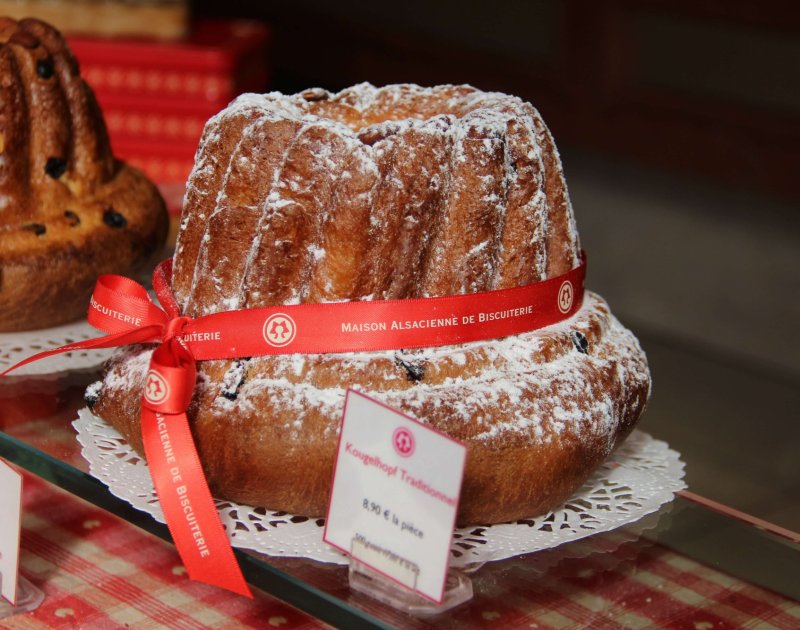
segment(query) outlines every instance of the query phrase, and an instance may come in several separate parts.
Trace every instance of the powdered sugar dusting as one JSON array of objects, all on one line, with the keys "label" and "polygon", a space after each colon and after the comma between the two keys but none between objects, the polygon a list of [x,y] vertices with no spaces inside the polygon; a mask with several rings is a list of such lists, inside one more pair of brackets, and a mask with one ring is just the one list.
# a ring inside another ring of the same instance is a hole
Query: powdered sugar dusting
[{"label": "powdered sugar dusting", "polygon": [[[542,245],[549,220],[548,212],[567,213],[559,222],[568,225],[566,249],[577,252],[577,233],[567,195],[566,205],[548,201],[541,190],[545,172],[543,149],[537,139],[538,112],[518,98],[465,86],[437,86],[393,85],[380,88],[364,83],[335,94],[319,88],[288,96],[277,93],[241,95],[207,123],[187,189],[181,234],[176,251],[176,290],[180,304],[187,305],[185,274],[190,273],[191,315],[243,307],[246,292],[258,291],[264,303],[296,303],[311,300],[366,299],[389,296],[397,298],[458,293],[517,285],[543,279],[547,274],[547,251]],[[396,282],[391,290],[360,283],[345,283],[332,275],[347,258],[330,252],[332,248],[353,248],[353,241],[336,240],[322,231],[311,241],[293,274],[301,283],[316,278],[314,287],[297,286],[293,291],[273,295],[252,281],[254,258],[264,255],[264,232],[287,212],[312,217],[312,209],[307,202],[296,208],[297,196],[310,190],[328,212],[314,220],[318,230],[328,229],[333,204],[349,204],[340,191],[359,195],[369,203],[369,231],[358,245],[364,248],[363,261],[388,258],[398,274],[406,273],[411,281]],[[260,213],[250,237],[241,234],[247,252],[243,259],[203,253],[216,238],[215,221],[223,232],[245,207]],[[263,151],[277,150],[276,168],[263,172],[267,185],[243,185],[243,172],[263,173],[240,148],[250,137],[264,133],[267,140],[256,144]],[[419,253],[432,256],[427,263],[406,255],[409,242],[401,238],[387,241],[371,237],[396,229],[395,225],[405,226],[401,231],[420,232]],[[294,137],[282,146],[269,140],[272,126],[292,124]],[[381,210],[381,203],[397,204],[392,210],[408,209],[400,222],[386,223],[391,214]],[[387,185],[412,196],[418,189],[417,201],[379,193]],[[412,203],[421,203],[432,218],[420,227],[417,211],[409,211]],[[369,188],[353,192],[347,183],[355,177],[375,182]],[[430,133],[444,140],[425,143],[433,153],[421,155],[421,138]],[[329,140],[321,144],[303,139],[316,128]],[[245,121],[238,138],[228,138],[231,121]],[[459,252],[455,233],[476,238]],[[553,155],[554,177],[564,185],[557,154]],[[427,160],[447,168],[412,167]],[[214,148],[232,143],[233,150],[224,155]],[[424,195],[413,177],[428,183]],[[303,171],[292,168],[288,161],[305,164]],[[403,160],[396,161],[400,146]]]},{"label": "powdered sugar dusting", "polygon": [[[581,309],[570,319],[534,332],[496,340],[424,349],[410,353],[392,351],[322,355],[292,355],[260,357],[234,362],[223,372],[217,371],[224,361],[200,362],[201,391],[215,392],[211,411],[233,427],[242,419],[261,414],[264,408],[281,408],[287,424],[285,429],[302,440],[304,418],[314,415],[326,418],[324,432],[336,436],[347,389],[383,365],[412,360],[427,367],[429,376],[410,387],[405,378],[381,374],[376,390],[364,391],[424,422],[439,406],[446,405],[448,416],[443,429],[476,441],[501,442],[522,438],[531,443],[549,443],[567,434],[588,439],[607,438],[610,450],[615,428],[628,411],[615,402],[626,398],[628,388],[635,389],[650,381],[646,361],[636,338],[611,315],[601,298],[589,292]],[[104,386],[110,390],[125,390],[144,380],[152,350],[136,347],[122,350],[105,376]],[[540,353],[555,341],[568,340],[576,329],[592,339],[588,353],[578,352],[569,341],[547,360]],[[449,364],[462,368],[459,375],[435,377],[434,366],[446,371]],[[326,360],[337,367],[338,381],[320,367]],[[219,384],[208,380],[208,374],[221,373]],[[598,388],[600,375],[604,386]]]}]

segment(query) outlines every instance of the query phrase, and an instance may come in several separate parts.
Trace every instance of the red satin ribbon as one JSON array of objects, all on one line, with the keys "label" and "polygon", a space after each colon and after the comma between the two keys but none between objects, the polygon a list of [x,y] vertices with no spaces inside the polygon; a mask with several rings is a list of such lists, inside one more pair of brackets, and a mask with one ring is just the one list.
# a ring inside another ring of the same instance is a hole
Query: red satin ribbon
[{"label": "red satin ribbon", "polygon": [[185,413],[193,394],[196,378],[195,360],[236,358],[271,354],[370,351],[450,345],[522,334],[567,319],[581,307],[584,292],[585,262],[583,258],[580,266],[559,277],[526,286],[476,294],[402,300],[291,305],[222,312],[195,318],[182,317],[171,291],[172,260],[163,261],[154,271],[153,286],[162,307],[156,306],[143,286],[122,276],[106,275],[99,277],[89,305],[88,322],[109,335],[101,338],[73,343],[29,357],[0,374],[51,355],[81,349],[102,348],[152,342],[159,344],[152,356],[142,395],[142,427],[146,458],[173,539],[191,578],[250,596],[210,494]]},{"label": "red satin ribbon", "polygon": [[176,335],[196,360],[235,358],[273,354],[306,353],[360,352],[451,345],[519,334],[547,326],[572,316],[582,306],[585,263],[561,276],[526,286],[474,294],[415,299],[309,304],[256,308],[222,312],[194,318],[181,317],[170,290],[171,261],[165,261],[155,270],[154,288],[164,311],[151,302],[144,288],[129,279],[116,276],[104,276],[99,279],[90,306],[88,320],[96,327],[113,334],[129,334],[134,341],[159,341]]}]

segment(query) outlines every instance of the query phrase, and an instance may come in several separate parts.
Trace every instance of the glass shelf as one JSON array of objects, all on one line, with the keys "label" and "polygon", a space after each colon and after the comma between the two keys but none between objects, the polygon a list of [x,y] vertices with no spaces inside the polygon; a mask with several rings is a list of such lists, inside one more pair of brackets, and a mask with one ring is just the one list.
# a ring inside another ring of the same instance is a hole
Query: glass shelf
[{"label": "glass shelf", "polygon": [[[303,559],[266,557],[249,551],[234,550],[249,583],[336,627],[412,628],[457,627],[460,621],[493,604],[500,605],[520,589],[538,590],[548,588],[551,581],[569,576],[570,597],[591,596],[592,582],[580,577],[602,565],[606,579],[626,580],[634,576],[656,549],[667,549],[676,557],[701,564],[747,584],[766,589],[794,601],[800,600],[800,543],[794,534],[728,511],[722,506],[710,507],[688,492],[637,524],[533,554],[485,564],[470,574],[475,594],[474,600],[432,619],[413,619],[349,589],[347,567],[320,563]],[[171,540],[166,527],[112,495],[104,485],[89,475],[71,424],[84,404],[83,393],[87,385],[99,378],[97,369],[38,376],[6,376],[0,380],[0,456],[164,539]]]}]

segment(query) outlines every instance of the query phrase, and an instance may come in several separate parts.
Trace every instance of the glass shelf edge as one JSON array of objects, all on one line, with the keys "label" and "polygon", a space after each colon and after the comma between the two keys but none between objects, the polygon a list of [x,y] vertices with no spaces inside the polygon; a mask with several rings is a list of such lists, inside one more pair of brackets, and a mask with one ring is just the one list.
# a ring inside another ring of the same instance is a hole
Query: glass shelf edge
[{"label": "glass shelf edge", "polygon": [[[73,468],[53,457],[7,434],[0,432],[0,457],[81,498],[172,544],[172,539],[166,526],[110,493],[106,486],[89,474]],[[393,626],[388,625],[365,612],[350,606],[346,603],[238,549],[233,549],[247,582],[324,622],[340,627],[391,630]]]},{"label": "glass shelf edge", "polygon": [[[797,578],[799,568],[797,559],[799,554],[798,544],[767,530],[728,516],[702,504],[677,495],[673,501],[680,511],[680,518],[671,518],[668,526],[644,531],[642,537],[737,578],[777,593],[800,602],[800,582]],[[730,549],[740,549],[742,553],[731,553]]]}]

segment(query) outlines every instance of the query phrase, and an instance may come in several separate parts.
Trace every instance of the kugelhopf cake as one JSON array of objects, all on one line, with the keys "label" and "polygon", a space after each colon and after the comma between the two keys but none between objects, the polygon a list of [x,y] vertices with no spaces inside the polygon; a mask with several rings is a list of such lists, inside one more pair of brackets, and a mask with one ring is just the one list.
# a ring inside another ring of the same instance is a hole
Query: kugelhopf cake
[{"label": "kugelhopf cake", "polygon": [[[557,150],[536,109],[518,98],[462,86],[421,87],[403,84],[378,88],[364,83],[336,94],[317,89],[294,95],[244,95],[207,123],[189,181],[174,261],[173,293],[184,314],[191,317],[234,309],[309,302],[414,298],[470,293],[524,285],[562,274],[580,264],[578,236]],[[488,341],[410,351],[256,357],[199,363],[198,383],[187,415],[213,493],[219,497],[309,516],[325,514],[346,389],[352,386],[466,443],[468,454],[458,519],[461,524],[502,522],[540,514],[566,500],[629,432],[645,408],[651,385],[646,359],[635,337],[619,323],[600,297],[588,292],[580,310],[570,319],[534,332]],[[94,412],[112,424],[142,453],[138,405],[152,347],[132,346],[116,354],[88,398]]]},{"label": "kugelhopf cake", "polygon": [[130,274],[138,269],[164,243],[168,221],[164,203],[155,186],[138,171],[114,159],[103,118],[91,90],[80,77],[78,65],[58,31],[40,20],[0,18],[0,331],[15,331],[48,327],[85,317],[94,280],[102,273]]}]

